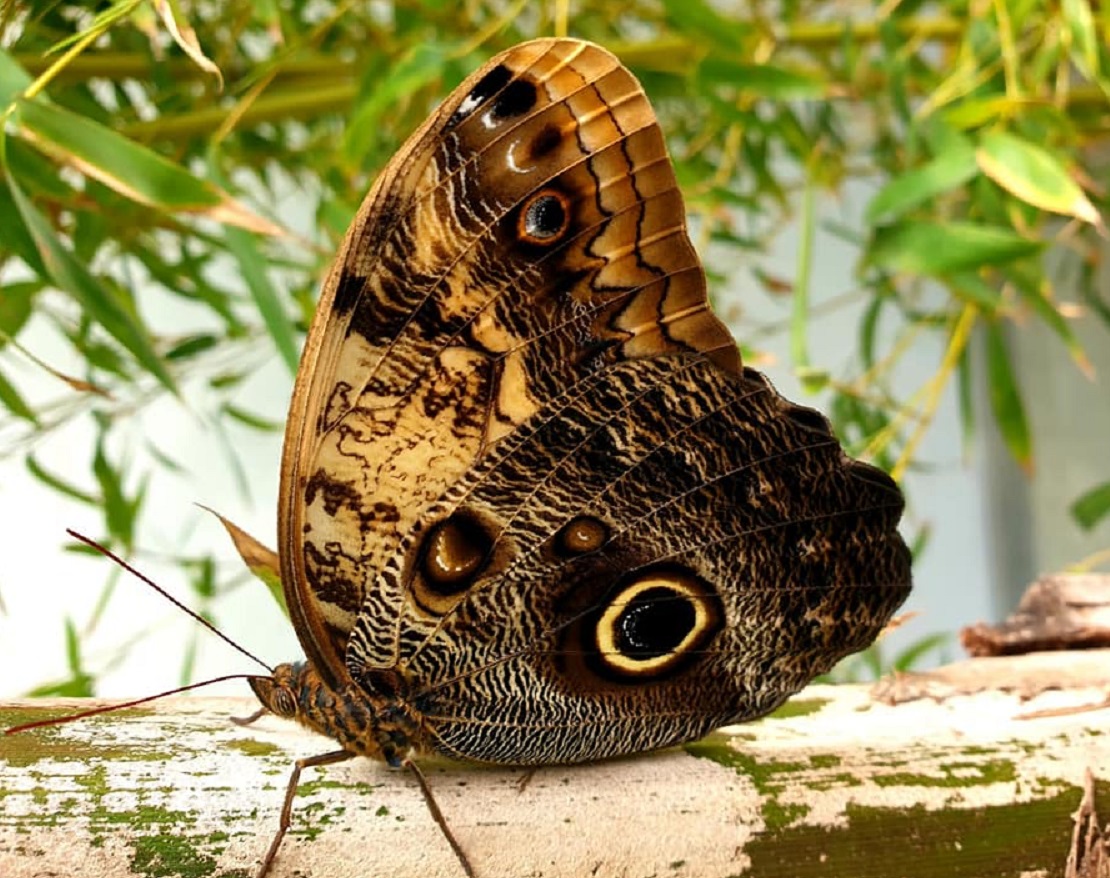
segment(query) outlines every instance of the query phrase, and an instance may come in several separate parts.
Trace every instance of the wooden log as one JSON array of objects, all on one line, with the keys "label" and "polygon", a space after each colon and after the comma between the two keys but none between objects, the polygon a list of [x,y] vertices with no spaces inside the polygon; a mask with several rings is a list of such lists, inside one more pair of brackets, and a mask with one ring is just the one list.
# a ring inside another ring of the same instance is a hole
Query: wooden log
[{"label": "wooden log", "polygon": [[[422,763],[443,813],[481,878],[632,878],[702,878],[799,876],[982,878],[1064,876],[1087,771],[1094,772],[1087,798],[1105,817],[1110,811],[1110,710],[1058,711],[1105,701],[1106,689],[1072,680],[1069,688],[1036,694],[990,689],[944,698],[882,704],[863,686],[812,686],[764,721],[722,730],[700,742],[654,754],[590,765],[542,768],[530,776],[521,770],[463,766],[430,759]],[[292,760],[333,749],[328,742],[272,716],[240,728],[227,719],[254,710],[249,699],[175,698],[66,725],[0,738],[0,876],[245,876],[254,874],[273,834]],[[462,871],[408,774],[360,759],[305,773],[295,804],[293,826],[275,862],[273,876],[462,878]],[[0,728],[90,706],[85,700],[14,701],[0,707]],[[1086,805],[1084,844],[1090,846],[1092,818]],[[1090,848],[1107,854],[1105,833]]]}]

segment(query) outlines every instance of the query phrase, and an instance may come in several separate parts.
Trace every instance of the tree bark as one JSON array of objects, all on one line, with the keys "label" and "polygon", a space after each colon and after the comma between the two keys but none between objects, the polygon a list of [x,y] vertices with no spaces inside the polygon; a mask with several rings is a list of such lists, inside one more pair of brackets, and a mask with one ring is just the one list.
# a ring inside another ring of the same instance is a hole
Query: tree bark
[{"label": "tree bark", "polygon": [[[1038,694],[1006,687],[884,704],[865,686],[812,686],[769,719],[719,731],[703,741],[658,753],[584,766],[543,768],[535,772],[452,764],[432,759],[421,762],[440,807],[480,878],[636,878],[723,878],[742,875],[943,878],[1065,876],[1087,770],[1095,777],[1087,795],[1104,820],[1110,811],[1110,715],[1104,678]],[[0,877],[58,876],[253,875],[274,834],[292,760],[335,749],[329,742],[271,716],[238,728],[227,717],[248,715],[256,705],[246,699],[176,698],[61,726],[0,738]],[[462,869],[430,815],[412,777],[363,759],[305,772],[294,806],[292,827],[275,861],[273,876],[462,878]],[[56,699],[8,703],[0,708],[0,728],[89,707],[89,702]],[[1105,864],[1106,833],[1084,810],[1088,848],[1093,824]],[[1096,661],[1110,676],[1110,651],[1091,652]],[[900,697],[927,691],[902,688]]]}]

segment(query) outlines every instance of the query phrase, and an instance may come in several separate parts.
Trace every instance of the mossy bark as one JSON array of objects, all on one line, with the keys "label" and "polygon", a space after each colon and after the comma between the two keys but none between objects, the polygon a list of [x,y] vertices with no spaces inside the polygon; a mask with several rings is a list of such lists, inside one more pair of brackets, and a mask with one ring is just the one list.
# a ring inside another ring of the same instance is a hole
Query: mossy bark
[{"label": "mossy bark", "polygon": [[[728,876],[986,878],[1063,875],[1087,769],[1095,774],[1095,800],[1104,817],[1110,812],[1110,710],[1022,719],[1031,708],[1091,702],[1091,691],[1049,692],[1032,702],[998,690],[891,705],[876,702],[867,687],[811,687],[773,718],[720,732],[683,748],[600,764],[523,771],[428,762],[422,764],[445,816],[481,878],[645,876],[724,878]],[[273,835],[292,759],[330,750],[329,743],[272,717],[242,729],[227,719],[253,710],[246,699],[169,699],[146,710],[129,710],[0,739],[0,876],[247,876],[253,874]],[[293,826],[275,862],[274,876],[463,876],[409,775],[359,760],[307,772],[294,805]],[[0,727],[89,706],[58,700],[12,703],[0,708]]]}]

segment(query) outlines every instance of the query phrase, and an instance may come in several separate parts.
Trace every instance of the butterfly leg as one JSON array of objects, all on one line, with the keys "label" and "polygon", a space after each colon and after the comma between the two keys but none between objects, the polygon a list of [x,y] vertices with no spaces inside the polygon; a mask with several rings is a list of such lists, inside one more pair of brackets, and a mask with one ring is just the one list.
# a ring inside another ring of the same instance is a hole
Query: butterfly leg
[{"label": "butterfly leg", "polygon": [[434,820],[454,852],[468,878],[476,878],[474,870],[466,854],[450,829],[434,797],[426,778],[415,762],[406,759],[401,763],[415,776],[428,808]]},{"label": "butterfly leg", "polygon": [[346,750],[338,750],[306,758],[296,760],[290,776],[282,809],[278,829],[264,858],[256,878],[264,878],[269,872],[278,850],[291,823],[292,803],[298,787],[301,773],[304,768],[328,765],[354,758],[355,754]]}]

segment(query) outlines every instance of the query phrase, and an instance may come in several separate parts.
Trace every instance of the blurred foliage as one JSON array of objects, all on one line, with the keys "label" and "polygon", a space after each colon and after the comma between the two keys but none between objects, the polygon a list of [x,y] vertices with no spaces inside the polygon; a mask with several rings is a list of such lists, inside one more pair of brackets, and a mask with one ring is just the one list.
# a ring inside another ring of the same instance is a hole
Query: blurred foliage
[{"label": "blurred foliage", "polygon": [[[149,435],[139,453],[120,429],[130,415],[174,394],[196,407],[218,435],[230,421],[257,430],[278,430],[281,412],[253,410],[241,387],[260,364],[277,356],[292,374],[322,272],[376,172],[442,96],[491,54],[525,38],[563,32],[612,48],[637,73],[662,118],[713,286],[741,265],[751,293],[789,301],[782,326],[745,326],[745,353],[756,354],[767,331],[786,331],[794,366],[808,388],[828,391],[834,423],[854,452],[868,455],[900,477],[909,466],[947,388],[956,386],[967,432],[973,430],[972,371],[985,368],[994,418],[1015,460],[1031,468],[1035,450],[1009,344],[1016,324],[1035,321],[1050,327],[1082,373],[1091,369],[1073,330],[1076,319],[1110,322],[1110,302],[1094,283],[1109,199],[1105,164],[1110,128],[1110,6],[1090,0],[850,3],[671,0],[594,4],[359,0],[119,0],[99,3],[38,0],[4,5],[0,14],[0,170],[0,407],[0,455],[22,457],[40,483],[103,512],[103,540],[126,555],[141,544],[149,478],[181,468]],[[835,376],[811,359],[808,338],[820,329],[813,252],[818,198],[862,183],[874,193],[859,223],[823,225],[859,248],[857,286],[837,297],[860,308],[852,374]],[[97,438],[79,484],[35,453],[43,439],[76,420],[92,420]],[[944,348],[933,377],[903,399],[890,389],[900,363],[938,336]],[[765,268],[768,252],[787,223],[801,228],[795,274],[786,279]],[[222,588],[207,556],[179,558],[204,604]],[[1110,513],[1110,492],[1105,484],[1076,501],[1075,519],[1087,528]],[[1055,290],[1044,257],[1050,247],[1079,266],[1066,300]],[[54,396],[31,396],[17,373],[29,364],[60,379]],[[30,325],[53,341],[51,360],[80,363],[75,375],[20,342]],[[72,625],[67,630],[73,692],[89,688]],[[158,312],[184,301],[195,323],[167,325]],[[303,207],[294,231],[280,208],[294,195]]]}]

